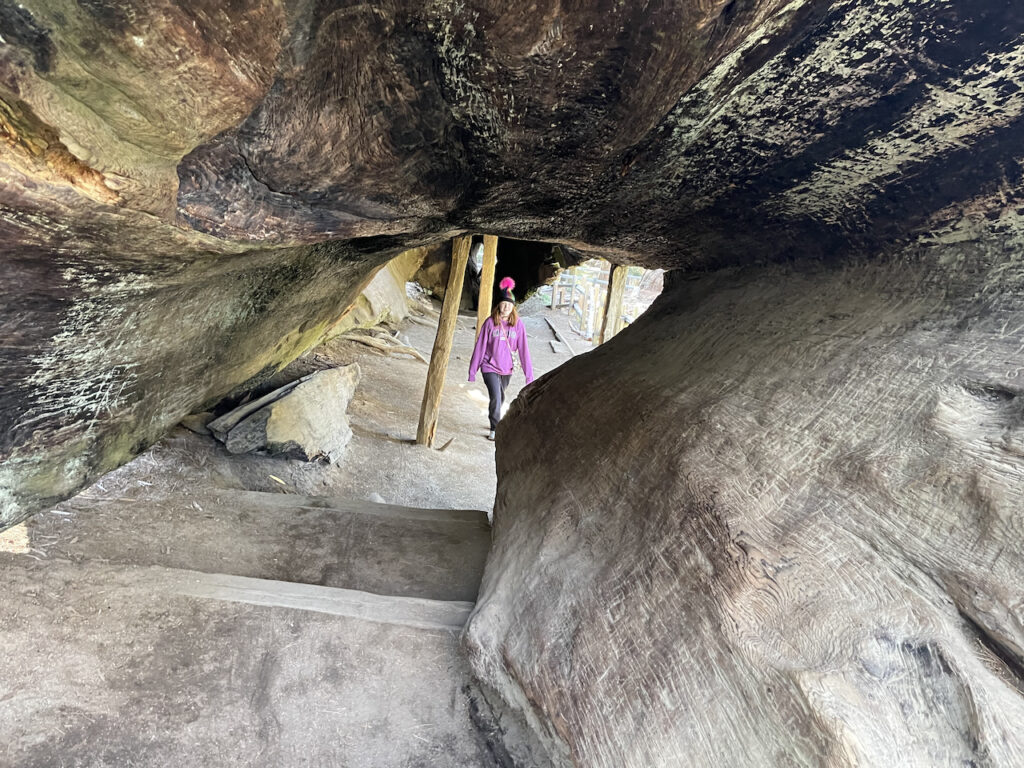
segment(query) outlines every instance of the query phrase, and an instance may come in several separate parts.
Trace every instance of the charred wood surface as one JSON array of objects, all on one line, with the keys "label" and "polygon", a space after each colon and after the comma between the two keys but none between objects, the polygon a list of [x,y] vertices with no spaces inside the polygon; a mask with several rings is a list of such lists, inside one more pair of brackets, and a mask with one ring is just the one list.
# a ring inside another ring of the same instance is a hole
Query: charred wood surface
[{"label": "charred wood surface", "polygon": [[401,251],[471,233],[562,244],[568,253],[673,270],[657,308],[608,343],[528,387],[499,436],[496,547],[468,639],[490,703],[507,709],[541,741],[544,761],[593,766],[1017,766],[1022,765],[1022,403],[1024,188],[1024,10],[1008,0],[678,0],[663,3],[517,4],[488,0],[375,3],[0,0],[0,529],[70,495],[150,445],[183,417],[255,386],[331,332],[373,270]]}]

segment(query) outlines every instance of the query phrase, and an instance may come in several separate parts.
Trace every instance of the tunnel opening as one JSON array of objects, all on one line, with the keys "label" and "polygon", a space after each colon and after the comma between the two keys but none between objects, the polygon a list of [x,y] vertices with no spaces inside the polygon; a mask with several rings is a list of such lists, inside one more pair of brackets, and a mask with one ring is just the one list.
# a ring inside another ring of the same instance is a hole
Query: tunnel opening
[{"label": "tunnel opening", "polygon": [[[1024,430],[1018,400],[1024,307],[1023,39],[1020,9],[1005,0],[661,3],[330,3],[26,0],[0,6],[0,529],[30,517],[26,535],[0,537],[5,599],[0,602],[0,724],[13,765],[120,764],[566,766],[1024,765],[1023,645]],[[492,443],[465,371],[478,326],[473,291],[448,290],[449,239],[482,231],[509,237],[503,259],[527,304],[549,301],[576,334],[598,344],[522,391]],[[593,255],[672,271],[667,291],[643,315],[596,323],[602,300],[545,270]],[[374,301],[345,314],[383,263],[403,252],[434,249],[438,256],[415,281],[443,302],[397,330],[352,320]],[[303,358],[294,390],[237,421],[282,452],[229,457],[198,409],[231,394],[234,407],[256,405],[297,356],[337,330],[337,340]],[[452,346],[432,449],[412,448],[413,430],[442,317],[450,318]],[[315,434],[375,446],[332,464],[297,459],[274,414],[287,413]],[[349,402],[347,428],[330,420],[339,401]]]},{"label": "tunnel opening", "polygon": [[[102,562],[116,580],[120,569],[148,568],[138,599],[143,606],[158,593],[174,601],[218,599],[228,605],[340,615],[342,635],[352,619],[398,626],[408,622],[450,632],[463,625],[478,594],[488,551],[497,480],[487,426],[488,407],[483,388],[465,381],[468,359],[477,333],[475,309],[461,292],[438,443],[433,451],[414,448],[414,427],[424,375],[446,294],[430,295],[452,276],[437,269],[441,253],[451,260],[451,243],[402,253],[383,265],[332,326],[330,339],[285,366],[266,366],[225,398],[192,415],[142,454],[0,541],[0,553],[78,564],[88,573]],[[557,244],[498,239],[497,274],[515,278],[537,376],[548,373],[599,342],[573,321],[606,303],[614,264],[579,263],[579,254]],[[510,746],[495,730],[494,700],[462,674],[441,673],[414,694],[419,699],[457,682],[466,705],[440,719],[466,755]],[[355,386],[309,394],[313,407],[298,414],[304,436],[272,441],[270,432],[283,402],[323,374],[360,368]],[[137,637],[146,621],[124,606],[109,611],[109,618]],[[169,687],[174,664],[150,658],[150,673],[157,690]],[[236,624],[233,643],[249,642],[238,607],[214,612],[220,621]],[[203,635],[194,627],[168,641],[177,655],[193,655],[192,639]],[[324,430],[351,432],[338,457],[321,440]],[[402,660],[411,653],[397,636],[377,648]],[[345,657],[358,664],[379,664],[369,653],[349,646]],[[91,607],[94,594],[68,587],[65,598]],[[407,614],[405,599],[423,600],[429,617]],[[522,372],[510,387],[502,417],[523,388]],[[42,627],[49,620],[33,610],[26,611],[30,626]],[[13,632],[10,643],[16,656],[29,638]],[[17,685],[40,679],[43,670],[29,669]],[[295,332],[308,335],[318,328],[306,321]],[[53,578],[68,579],[61,566],[51,569]],[[200,695],[206,683],[196,683],[187,695]],[[491,765],[477,754],[466,765]],[[349,602],[350,591],[374,596]],[[104,737],[113,749],[120,737],[112,733]],[[260,301],[270,307],[276,298],[261,293]],[[315,691],[323,685],[310,679],[302,684]],[[154,723],[138,723],[143,731],[156,732]],[[256,429],[262,442],[248,444]],[[523,730],[513,739],[530,741]],[[370,711],[380,702],[369,696]],[[452,653],[444,644],[435,653]],[[246,674],[226,669],[216,674]]]},{"label": "tunnel opening", "polygon": [[[578,251],[556,242],[542,242],[499,237],[497,241],[496,262],[496,276],[492,291],[492,303],[497,293],[500,278],[511,277],[516,285],[517,301],[527,301],[540,288],[551,283],[561,272],[582,262],[584,258]],[[428,248],[421,267],[412,278],[434,296],[443,299],[447,288],[450,262],[450,247],[443,243]],[[460,310],[470,311],[478,308],[481,275],[484,265],[484,236],[473,235],[462,288]]]}]

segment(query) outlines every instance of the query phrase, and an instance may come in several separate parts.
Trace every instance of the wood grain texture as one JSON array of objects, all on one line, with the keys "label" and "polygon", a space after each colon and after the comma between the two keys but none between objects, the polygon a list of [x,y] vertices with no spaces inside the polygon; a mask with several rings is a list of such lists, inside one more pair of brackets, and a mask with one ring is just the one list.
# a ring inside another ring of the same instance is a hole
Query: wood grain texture
[{"label": "wood grain texture", "polygon": [[619,325],[621,321],[626,278],[627,274],[627,267],[613,264],[610,269],[609,280],[605,304],[603,309],[599,343],[603,344],[617,333]]},{"label": "wood grain texture", "polygon": [[499,442],[496,547],[468,640],[479,675],[547,746],[535,762],[592,766],[1022,766],[1022,409],[1024,184],[1024,10],[1008,0],[669,0],[649,3],[469,0],[370,3],[179,0],[0,0],[0,528],[14,524],[132,458],[186,415],[266,377],[330,333],[372,271],[401,251],[472,232],[562,244],[568,253],[671,269],[669,293],[641,322],[524,391]]},{"label": "wood grain texture", "polygon": [[494,288],[497,258],[498,238],[492,235],[485,235],[483,239],[484,250],[483,257],[483,267],[481,272],[477,314],[476,330],[477,334],[491,313]]},{"label": "wood grain texture", "polygon": [[[547,741],[553,764],[641,768],[657,766],[1020,766],[1024,760],[1024,569],[1024,390],[1020,382],[1024,319],[1024,266],[970,243],[952,247],[917,247],[891,259],[861,260],[832,268],[767,267],[677,282],[640,320],[607,343],[541,379],[515,402],[499,439],[495,542],[467,639],[476,672]],[[992,243],[1006,220],[985,227]]]},{"label": "wood grain texture", "polygon": [[559,243],[575,254],[691,271],[769,263],[832,262],[889,254],[923,237],[940,244],[973,237],[973,223],[1017,211],[1024,188],[1020,151],[1024,134],[1024,17],[1006,0],[931,1],[709,0],[509,6],[496,0],[391,1],[376,4],[107,0],[0,0],[0,466],[0,526],[12,524],[138,453],[180,417],[305,350],[336,320],[358,285],[391,255],[468,232]]},{"label": "wood grain texture", "polygon": [[466,266],[472,241],[472,237],[464,236],[453,239],[452,256],[448,282],[428,369],[416,439],[418,444],[434,447],[441,401],[458,315]]}]

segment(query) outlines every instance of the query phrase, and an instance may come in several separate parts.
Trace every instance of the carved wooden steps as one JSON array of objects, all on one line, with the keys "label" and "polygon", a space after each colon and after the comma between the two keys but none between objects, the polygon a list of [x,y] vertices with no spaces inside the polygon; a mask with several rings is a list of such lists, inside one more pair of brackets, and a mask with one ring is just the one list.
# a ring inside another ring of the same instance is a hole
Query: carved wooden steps
[{"label": "carved wooden steps", "polygon": [[490,749],[474,724],[467,667],[459,650],[459,636],[474,603],[453,597],[475,594],[490,537],[484,512],[411,509],[370,503],[275,494],[224,491],[183,499],[77,500],[34,520],[31,555],[0,554],[5,596],[0,608],[0,727],[6,736],[0,766],[84,765],[415,766],[439,765],[467,768],[496,765]]}]

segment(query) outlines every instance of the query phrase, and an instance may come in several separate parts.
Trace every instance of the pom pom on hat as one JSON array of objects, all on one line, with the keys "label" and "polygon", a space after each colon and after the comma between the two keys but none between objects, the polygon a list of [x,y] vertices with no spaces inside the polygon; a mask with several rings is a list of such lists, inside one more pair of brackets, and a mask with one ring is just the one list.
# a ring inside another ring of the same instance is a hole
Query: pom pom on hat
[{"label": "pom pom on hat", "polygon": [[510,277],[505,277],[499,282],[498,302],[508,301],[514,304],[516,300],[512,290],[515,286],[515,281]]}]

